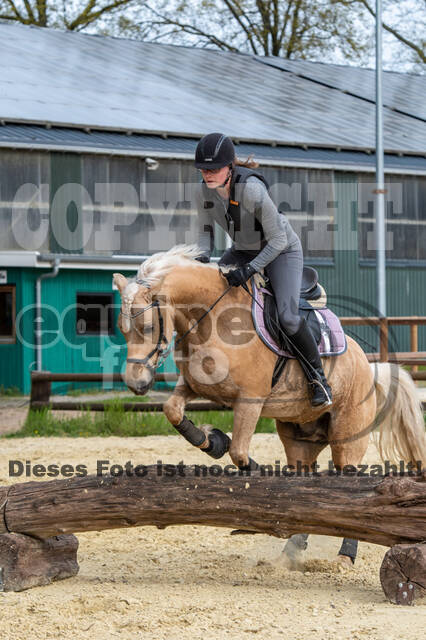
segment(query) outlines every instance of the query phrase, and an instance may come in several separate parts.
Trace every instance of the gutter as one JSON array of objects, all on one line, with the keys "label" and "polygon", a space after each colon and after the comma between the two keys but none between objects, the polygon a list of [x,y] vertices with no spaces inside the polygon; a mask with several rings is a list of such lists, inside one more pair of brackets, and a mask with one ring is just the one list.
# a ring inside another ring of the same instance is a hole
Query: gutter
[{"label": "gutter", "polygon": [[53,269],[51,272],[41,274],[36,281],[36,315],[34,323],[35,325],[34,333],[35,339],[36,361],[36,370],[41,372],[42,368],[42,324],[43,320],[41,315],[42,311],[42,281],[48,279],[53,279],[58,275],[61,263],[60,259],[55,258],[52,265]]},{"label": "gutter", "polygon": [[[78,155],[85,153],[95,155],[104,155],[122,157],[134,157],[142,159],[149,157],[161,160],[174,160],[193,161],[193,154],[184,152],[164,151],[104,147],[98,146],[66,145],[43,143],[18,143],[10,141],[0,141],[0,149],[43,151],[47,152],[55,151],[74,153]],[[254,155],[261,166],[298,168],[358,172],[375,173],[372,154],[370,163],[350,161],[316,160],[307,158],[302,160],[291,159],[275,159]],[[394,167],[387,166],[385,157],[385,174],[426,175],[426,170],[407,167],[402,163],[398,166]],[[404,151],[403,153],[395,151],[384,151],[387,156],[391,155],[403,158],[418,157],[424,160],[425,152],[415,151]],[[336,148],[331,148],[321,147],[321,149],[338,153],[339,151],[348,152],[358,152],[368,154],[372,153],[372,149],[366,148],[357,149],[340,146]],[[309,144],[305,150],[308,156],[310,149],[317,150],[316,146]],[[304,145],[290,144],[285,145],[298,148]]]}]

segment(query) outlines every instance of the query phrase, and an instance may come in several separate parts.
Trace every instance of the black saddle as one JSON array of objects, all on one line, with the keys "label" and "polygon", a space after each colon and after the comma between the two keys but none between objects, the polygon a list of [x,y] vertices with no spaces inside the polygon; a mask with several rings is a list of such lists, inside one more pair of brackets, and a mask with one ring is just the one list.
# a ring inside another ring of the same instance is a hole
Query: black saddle
[{"label": "black saddle", "polygon": [[321,297],[322,293],[321,289],[318,283],[318,274],[316,270],[312,267],[304,266],[302,274],[302,279],[301,292],[300,297],[304,299],[315,300],[319,299]]},{"label": "black saddle", "polygon": [[[316,300],[321,297],[322,291],[318,283],[318,272],[312,267],[305,266],[303,269],[299,308],[299,315],[304,317],[313,334],[318,345],[321,340],[321,332],[319,323],[314,310],[307,300]],[[265,326],[272,337],[282,350],[292,353],[292,349],[285,336],[282,335],[275,298],[269,283],[263,288],[268,289],[271,295],[264,295],[264,320]]]}]

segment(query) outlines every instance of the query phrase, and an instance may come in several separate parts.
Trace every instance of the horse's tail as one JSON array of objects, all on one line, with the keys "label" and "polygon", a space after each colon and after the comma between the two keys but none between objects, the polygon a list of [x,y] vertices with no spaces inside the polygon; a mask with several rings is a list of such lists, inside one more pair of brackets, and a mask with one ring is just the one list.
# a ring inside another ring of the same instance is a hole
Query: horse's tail
[{"label": "horse's tail", "polygon": [[421,468],[426,467],[426,437],[422,406],[416,386],[408,372],[396,364],[384,363],[376,363],[369,365],[373,368],[377,404],[376,417],[376,422],[379,426],[378,438],[376,442],[382,460],[388,460],[394,462],[401,460],[407,463],[421,461]]}]

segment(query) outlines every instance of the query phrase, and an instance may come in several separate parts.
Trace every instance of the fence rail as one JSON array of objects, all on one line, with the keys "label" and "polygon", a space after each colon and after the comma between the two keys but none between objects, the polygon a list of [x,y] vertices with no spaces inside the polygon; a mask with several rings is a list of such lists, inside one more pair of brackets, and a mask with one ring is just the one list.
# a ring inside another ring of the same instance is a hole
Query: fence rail
[{"label": "fence rail", "polygon": [[[426,380],[426,371],[419,371],[418,366],[426,366],[426,352],[418,352],[418,326],[426,325],[426,317],[416,316],[404,317],[406,316],[385,318],[375,317],[340,317],[343,326],[353,325],[360,326],[378,326],[380,339],[380,353],[366,353],[369,362],[387,362],[410,366],[412,379],[422,381]],[[31,376],[31,394],[30,405],[31,409],[39,409],[47,407],[60,410],[75,410],[88,409],[92,411],[104,411],[107,404],[103,402],[50,400],[52,382],[124,382],[122,373],[56,373],[45,371],[32,371]],[[389,326],[404,326],[410,326],[410,352],[389,352]],[[134,403],[123,403],[124,411],[160,411],[162,407],[162,402],[132,402]],[[204,400],[195,400],[187,405],[187,411],[228,410],[231,408]],[[155,375],[155,382],[176,382],[179,376],[174,373],[160,373]]]},{"label": "fence rail", "polygon": [[[419,365],[426,366],[426,352],[418,352],[418,327],[422,325],[426,325],[426,317],[419,316],[372,317],[345,317],[339,318],[343,326],[351,325],[358,326],[379,326],[379,332],[380,354],[366,354],[370,361],[391,362],[412,365],[412,371],[417,372]],[[389,353],[389,326],[410,326],[410,352]],[[426,378],[416,378],[419,379],[426,379]]]}]

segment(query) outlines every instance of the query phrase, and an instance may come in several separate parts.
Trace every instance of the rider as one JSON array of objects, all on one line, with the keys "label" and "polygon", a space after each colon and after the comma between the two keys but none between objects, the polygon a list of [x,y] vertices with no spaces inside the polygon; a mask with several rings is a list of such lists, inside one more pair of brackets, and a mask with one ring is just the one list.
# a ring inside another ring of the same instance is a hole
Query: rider
[{"label": "rider", "polygon": [[196,201],[199,218],[199,233],[198,244],[203,253],[197,259],[202,262],[209,262],[213,243],[213,230],[215,221],[229,234],[233,242],[232,247],[226,250],[220,260],[218,265],[238,265],[224,274],[231,286],[242,286],[253,274],[264,268],[275,295],[281,327],[296,348],[312,392],[311,402],[314,407],[332,403],[331,390],[325,377],[316,341],[304,318],[299,316],[299,302],[303,265],[303,255],[300,241],[284,214],[279,212],[270,197],[263,176],[253,170],[259,165],[251,160],[243,163],[237,159],[233,142],[228,136],[220,133],[210,133],[202,138],[196,148],[195,165],[201,172],[203,180],[196,192]]}]

